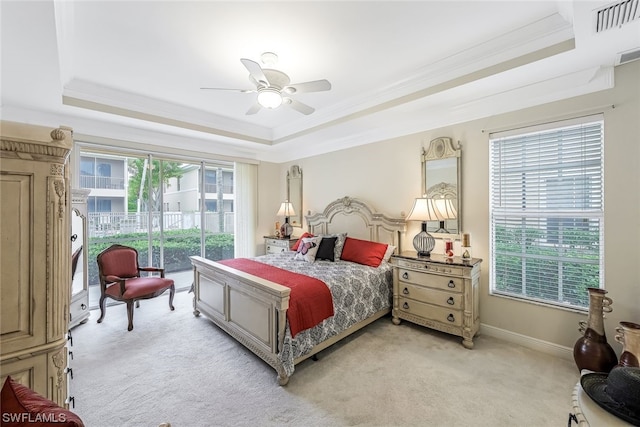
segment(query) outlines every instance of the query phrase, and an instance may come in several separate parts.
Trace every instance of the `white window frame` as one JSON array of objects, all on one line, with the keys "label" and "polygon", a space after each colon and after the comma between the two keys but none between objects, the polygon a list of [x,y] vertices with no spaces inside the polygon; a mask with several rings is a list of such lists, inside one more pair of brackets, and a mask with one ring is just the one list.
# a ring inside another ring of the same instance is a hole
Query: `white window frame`
[{"label": "white window frame", "polygon": [[[586,287],[604,288],[604,120],[602,114],[594,115],[490,134],[489,139],[490,175],[490,294],[574,310],[588,310],[588,294]],[[561,156],[564,152],[571,154],[570,161]]]}]

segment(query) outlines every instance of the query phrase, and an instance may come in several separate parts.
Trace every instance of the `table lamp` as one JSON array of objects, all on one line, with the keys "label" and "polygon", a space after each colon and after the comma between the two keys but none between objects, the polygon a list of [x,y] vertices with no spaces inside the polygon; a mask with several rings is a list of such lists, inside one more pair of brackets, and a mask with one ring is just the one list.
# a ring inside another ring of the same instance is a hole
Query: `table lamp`
[{"label": "table lamp", "polygon": [[423,197],[421,198],[416,198],[413,206],[406,220],[409,221],[422,221],[421,230],[413,239],[413,245],[419,256],[429,256],[435,245],[435,238],[427,232],[427,221],[439,221],[443,220],[434,203],[434,199]]},{"label": "table lamp", "polygon": [[292,203],[288,202],[286,199],[281,205],[277,215],[285,217],[285,222],[281,225],[280,229],[280,233],[283,238],[290,238],[291,234],[292,234],[293,228],[289,223],[289,217],[295,215],[295,211],[294,211]]}]

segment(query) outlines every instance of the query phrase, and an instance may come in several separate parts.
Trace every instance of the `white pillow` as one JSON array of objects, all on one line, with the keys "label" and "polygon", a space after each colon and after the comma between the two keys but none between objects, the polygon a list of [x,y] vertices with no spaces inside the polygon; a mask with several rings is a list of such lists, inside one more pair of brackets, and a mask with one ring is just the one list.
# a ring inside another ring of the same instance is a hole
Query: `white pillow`
[{"label": "white pillow", "polygon": [[388,245],[387,249],[383,257],[383,261],[389,261],[396,248],[396,246],[390,245]]},{"label": "white pillow", "polygon": [[320,242],[322,239],[321,235],[316,237],[309,237],[303,238],[294,257],[295,260],[302,260],[308,262],[314,262],[316,254],[318,250]]}]

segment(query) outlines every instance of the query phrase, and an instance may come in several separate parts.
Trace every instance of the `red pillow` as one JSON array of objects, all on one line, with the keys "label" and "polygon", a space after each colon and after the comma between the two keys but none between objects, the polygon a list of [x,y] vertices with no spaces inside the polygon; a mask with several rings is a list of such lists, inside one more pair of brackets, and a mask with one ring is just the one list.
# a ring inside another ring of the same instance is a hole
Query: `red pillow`
[{"label": "red pillow", "polygon": [[15,381],[8,375],[1,391],[2,426],[24,426],[35,427],[39,426],[74,427],[84,427],[84,424],[78,416],[72,412],[59,406],[54,402],[44,397],[27,387]]},{"label": "red pillow", "polygon": [[349,261],[373,267],[377,267],[381,264],[387,249],[388,245],[381,243],[347,237],[345,241],[341,257],[342,260]]},{"label": "red pillow", "polygon": [[314,237],[314,235],[310,233],[306,232],[296,241],[291,250],[293,251],[297,251],[300,244],[303,238],[310,237]]}]

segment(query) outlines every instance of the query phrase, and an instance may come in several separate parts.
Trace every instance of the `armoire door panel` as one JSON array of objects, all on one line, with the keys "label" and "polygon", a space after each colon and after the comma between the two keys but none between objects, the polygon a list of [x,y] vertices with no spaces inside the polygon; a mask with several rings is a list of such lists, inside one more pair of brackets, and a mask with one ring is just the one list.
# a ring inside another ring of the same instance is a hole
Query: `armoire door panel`
[{"label": "armoire door panel", "polygon": [[[0,203],[0,233],[3,248],[0,264],[3,273],[0,277],[0,306],[3,313],[12,315],[3,317],[0,327],[3,352],[8,353],[29,346],[44,343],[46,322],[46,295],[34,293],[34,280],[45,280],[44,275],[34,270],[32,253],[34,249],[32,245],[43,238],[44,228],[42,224],[37,224],[33,216],[33,193],[35,186],[32,174],[11,172],[5,169],[0,177],[0,192],[4,200],[10,200],[14,203]],[[12,160],[6,160],[5,168],[11,164]],[[39,230],[40,236],[35,235]]]}]

